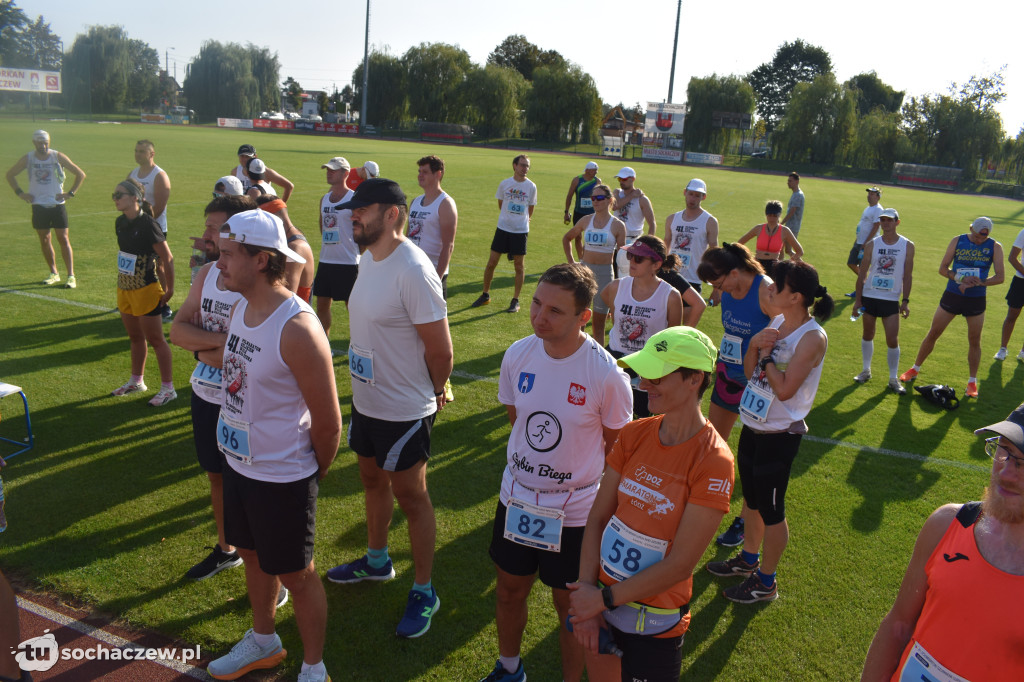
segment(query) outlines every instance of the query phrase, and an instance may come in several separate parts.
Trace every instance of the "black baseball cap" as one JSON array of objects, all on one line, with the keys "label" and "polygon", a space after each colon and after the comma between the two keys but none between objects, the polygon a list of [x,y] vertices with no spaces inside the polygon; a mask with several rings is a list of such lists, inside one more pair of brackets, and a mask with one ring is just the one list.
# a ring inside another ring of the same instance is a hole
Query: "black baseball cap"
[{"label": "black baseball cap", "polygon": [[991,432],[1006,438],[1019,450],[1024,451],[1024,403],[1015,409],[1005,420],[979,429],[974,432],[977,435],[982,435],[987,432]]},{"label": "black baseball cap", "polygon": [[397,205],[406,205],[407,199],[399,184],[393,180],[382,178],[371,178],[362,182],[355,191],[352,199],[337,206],[337,210],[360,208],[374,204]]},{"label": "black baseball cap", "polygon": [[256,153],[254,146],[250,144],[243,144],[238,148],[237,155],[241,155],[254,156]]}]

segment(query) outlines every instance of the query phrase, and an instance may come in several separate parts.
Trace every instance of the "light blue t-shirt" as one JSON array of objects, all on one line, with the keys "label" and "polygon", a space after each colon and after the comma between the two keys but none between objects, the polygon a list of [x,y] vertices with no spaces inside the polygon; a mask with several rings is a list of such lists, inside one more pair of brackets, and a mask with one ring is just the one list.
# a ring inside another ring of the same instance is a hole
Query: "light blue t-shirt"
[{"label": "light blue t-shirt", "polygon": [[785,223],[796,236],[799,232],[804,211],[804,193],[799,189],[793,192],[788,202],[787,213],[791,210],[793,211],[792,217]]}]

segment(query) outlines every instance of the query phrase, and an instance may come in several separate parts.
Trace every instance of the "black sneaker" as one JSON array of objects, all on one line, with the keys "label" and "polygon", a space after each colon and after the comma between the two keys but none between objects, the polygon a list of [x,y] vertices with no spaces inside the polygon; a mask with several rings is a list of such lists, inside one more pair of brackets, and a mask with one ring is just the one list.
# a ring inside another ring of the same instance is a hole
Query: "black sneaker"
[{"label": "black sneaker", "polygon": [[751,575],[742,583],[723,590],[723,596],[735,603],[750,604],[762,601],[772,601],[778,598],[777,581],[776,579],[770,587],[765,586],[757,575]]},{"label": "black sneaker", "polygon": [[728,529],[716,538],[716,544],[727,547],[736,547],[743,544],[744,536],[744,521],[742,517],[736,517]]},{"label": "black sneaker", "polygon": [[202,561],[195,565],[186,572],[186,577],[196,580],[203,580],[211,577],[221,571],[225,569],[237,566],[244,563],[236,551],[230,553],[224,552],[218,545],[213,547],[211,553]]},{"label": "black sneaker", "polygon": [[289,590],[282,585],[279,585],[279,589],[276,602],[276,608],[280,608],[286,604],[288,600],[289,596]]},{"label": "black sneaker", "polygon": [[509,306],[505,312],[512,313],[517,313],[520,311],[520,307],[518,298],[512,298]]},{"label": "black sneaker", "polygon": [[739,576],[746,577],[751,575],[760,563],[756,561],[751,565],[742,559],[742,555],[738,555],[726,561],[710,562],[706,565],[706,569],[714,575],[721,577],[726,577]]},{"label": "black sneaker", "polygon": [[488,305],[490,302],[490,298],[489,293],[484,292],[471,304],[471,307],[480,307],[484,305]]}]

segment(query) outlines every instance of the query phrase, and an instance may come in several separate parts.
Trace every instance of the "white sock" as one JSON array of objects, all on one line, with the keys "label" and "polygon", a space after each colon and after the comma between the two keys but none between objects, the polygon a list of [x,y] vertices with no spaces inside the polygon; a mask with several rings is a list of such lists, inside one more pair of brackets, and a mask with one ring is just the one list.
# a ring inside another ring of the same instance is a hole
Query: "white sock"
[{"label": "white sock", "polygon": [[520,656],[509,657],[499,656],[499,661],[505,670],[510,673],[514,673],[518,670],[520,663]]},{"label": "white sock", "polygon": [[275,632],[268,634],[261,634],[254,631],[253,632],[254,641],[262,648],[269,647],[275,643]]},{"label": "white sock", "polygon": [[873,354],[873,340],[862,340],[861,343],[862,350],[863,366],[864,371],[870,371]]},{"label": "white sock", "polygon": [[890,375],[890,379],[896,379],[898,374],[899,361],[900,357],[900,347],[898,346],[894,348],[887,348],[887,361]]},{"label": "white sock", "polygon": [[912,367],[914,370],[919,372],[921,368],[921,366],[917,364],[914,364]]},{"label": "white sock", "polygon": [[303,661],[301,668],[300,673],[305,673],[311,670],[315,673],[326,673],[326,669],[322,659],[318,663],[314,664],[309,664]]},{"label": "white sock", "polygon": [[969,383],[976,383],[977,381],[976,377],[970,377],[969,379]]}]

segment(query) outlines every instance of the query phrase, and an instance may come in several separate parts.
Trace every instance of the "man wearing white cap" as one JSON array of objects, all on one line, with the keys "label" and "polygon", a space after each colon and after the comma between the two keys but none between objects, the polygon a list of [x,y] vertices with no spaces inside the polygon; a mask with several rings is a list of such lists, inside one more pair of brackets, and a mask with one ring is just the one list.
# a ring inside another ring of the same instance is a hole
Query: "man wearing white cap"
[{"label": "man wearing white cap", "polygon": [[366,179],[379,177],[379,165],[373,161],[367,161],[360,167],[355,169],[348,174],[347,185],[349,189],[354,190]]},{"label": "man wearing white cap", "polygon": [[[37,233],[43,254],[50,271],[43,283],[48,285],[60,282],[51,240],[51,228],[56,233],[68,275],[66,288],[76,288],[77,282],[74,274],[73,253],[68,234],[68,220],[65,203],[68,198],[74,198],[85,178],[85,173],[64,154],[50,148],[50,135],[44,130],[36,130],[33,135],[35,150],[20,158],[7,172],[6,179],[17,196],[32,206],[32,224]],[[29,180],[29,192],[23,191],[16,180],[16,176],[27,169]],[[75,175],[75,181],[71,190],[64,193],[65,168]]]},{"label": "man wearing white cap", "polygon": [[327,618],[326,595],[313,561],[318,481],[325,476],[338,451],[342,424],[328,340],[309,306],[284,286],[285,260],[305,261],[287,246],[284,225],[276,216],[257,209],[233,215],[221,228],[218,267],[224,287],[243,295],[232,312],[222,357],[223,401],[217,427],[218,446],[228,465],[223,472],[225,538],[244,560],[248,593],[253,610],[253,626],[228,654],[211,662],[207,671],[216,679],[235,679],[250,670],[277,666],[286,656],[274,624],[277,578],[291,592],[299,634],[304,647],[300,682],[324,682],[329,679],[322,660]]},{"label": "man wearing white cap", "polygon": [[249,180],[249,186],[245,193],[254,199],[264,195],[277,196],[276,191],[270,183],[265,180],[267,169],[266,165],[261,159],[255,158],[249,162],[247,169],[247,173]]},{"label": "man wearing white cap", "polygon": [[697,177],[687,183],[684,193],[685,209],[667,216],[664,227],[665,242],[671,253],[678,255],[681,261],[680,274],[699,294],[701,290],[701,281],[697,273],[697,268],[705,251],[709,248],[718,247],[718,220],[700,205],[707,195],[707,187],[705,182]]},{"label": "man wearing white cap", "polygon": [[940,264],[939,274],[949,280],[936,310],[929,330],[919,349],[914,365],[898,378],[904,382],[915,380],[920,371],[921,366],[933,350],[935,343],[956,316],[963,315],[967,324],[969,377],[965,393],[966,397],[978,397],[977,373],[981,355],[981,336],[986,305],[986,287],[998,285],[1004,281],[1003,254],[1001,244],[989,236],[994,224],[989,217],[979,217],[970,224],[970,231],[951,240]]},{"label": "man wearing white cap", "polygon": [[1024,621],[1021,617],[1021,595],[1024,591],[1024,442],[1024,404],[1013,411],[1006,420],[974,431],[976,435],[993,435],[985,440],[985,451],[994,461],[982,501],[945,505],[932,512],[920,532],[894,604],[881,623],[869,649],[861,680],[1006,680],[1018,678],[1024,667]]},{"label": "man wearing white cap", "polygon": [[243,183],[234,175],[220,177],[214,187],[213,194],[214,198],[229,195],[245,195]]},{"label": "man wearing white cap", "polygon": [[[1015,238],[1008,257],[1008,263],[1014,271],[1010,286],[1005,296],[1008,308],[1002,327],[1001,340],[1001,345],[994,357],[995,360],[1002,361],[1007,357],[1007,349],[1017,320],[1024,305],[1024,265],[1021,261],[1021,254],[1024,247],[1024,230],[1021,230]],[[1024,361],[1024,346],[1017,356],[1018,361]]]},{"label": "man wearing white cap", "polygon": [[[879,229],[879,218],[884,208],[879,204],[881,191],[878,187],[866,187],[868,205],[864,210],[856,228],[855,242],[849,253],[847,265],[858,276],[860,272],[860,264],[865,252],[865,244],[873,238]],[[850,293],[847,297],[852,297],[856,294]]]},{"label": "man wearing white cap", "polygon": [[[640,189],[635,187],[636,173],[634,169],[628,166],[622,168],[616,176],[621,188],[614,192],[615,196],[612,209],[616,215],[626,226],[626,246],[631,245],[638,237],[644,233],[644,225],[646,221],[648,234],[655,234],[656,228],[656,220],[652,204],[648,196]],[[616,254],[615,264],[616,268],[616,277],[628,275],[629,266],[623,249],[619,249]]]},{"label": "man wearing white cap", "polygon": [[335,301],[343,301],[347,304],[358,273],[360,251],[353,239],[351,211],[339,207],[352,198],[353,192],[345,183],[350,171],[349,161],[339,156],[331,159],[320,167],[326,171],[326,181],[331,188],[320,200],[320,219],[321,247],[320,260],[313,283],[313,295],[317,298],[316,307],[317,315],[328,337],[332,323],[331,305]]},{"label": "man wearing white cap", "polygon": [[900,317],[908,318],[915,249],[914,243],[897,233],[896,229],[900,222],[898,213],[893,207],[881,210],[878,221],[881,226],[881,235],[865,242],[856,285],[854,310],[862,310],[863,327],[862,348],[863,369],[853,380],[863,384],[871,378],[871,365],[874,347],[873,343],[877,319],[881,319],[886,338],[889,375],[888,387],[900,396],[907,392],[897,377],[900,355],[898,338]]},{"label": "man wearing white cap", "polygon": [[595,186],[602,181],[597,176],[598,166],[596,162],[590,161],[585,166],[585,172],[573,178],[565,201],[564,224],[576,224],[582,217],[595,213],[591,202],[590,197]]},{"label": "man wearing white cap", "polygon": [[[251,181],[248,174],[248,170],[251,163],[258,156],[252,144],[243,144],[238,149],[237,155],[239,163],[231,174],[241,182],[244,190],[248,190],[251,185]],[[281,187],[282,191],[280,196],[283,201],[287,202],[294,188],[294,184],[285,177],[271,168],[265,166],[263,180]]]}]

